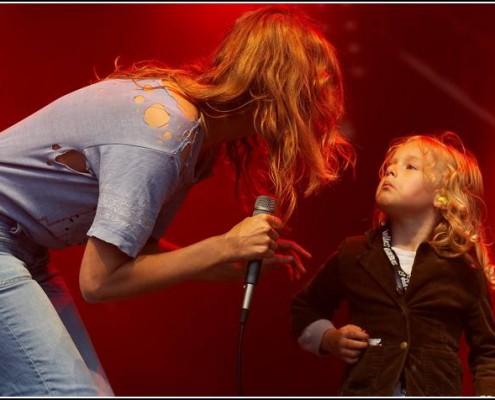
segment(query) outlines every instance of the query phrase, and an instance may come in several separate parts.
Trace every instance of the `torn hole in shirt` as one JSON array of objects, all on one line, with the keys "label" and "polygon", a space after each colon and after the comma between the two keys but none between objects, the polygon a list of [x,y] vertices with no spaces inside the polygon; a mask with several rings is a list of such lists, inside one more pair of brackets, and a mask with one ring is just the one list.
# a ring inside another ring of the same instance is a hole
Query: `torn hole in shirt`
[{"label": "torn hole in shirt", "polygon": [[76,171],[83,173],[87,173],[89,172],[87,167],[86,158],[79,152],[75,150],[69,150],[59,155],[54,159],[58,162]]}]

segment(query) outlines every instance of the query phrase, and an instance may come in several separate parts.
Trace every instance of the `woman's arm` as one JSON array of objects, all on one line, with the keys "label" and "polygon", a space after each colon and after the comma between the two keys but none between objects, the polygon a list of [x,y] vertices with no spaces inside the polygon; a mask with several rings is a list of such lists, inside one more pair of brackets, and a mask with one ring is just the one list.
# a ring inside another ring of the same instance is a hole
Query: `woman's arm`
[{"label": "woman's arm", "polygon": [[[191,245],[166,252],[158,252],[150,246],[146,246],[136,258],[131,258],[113,245],[94,237],[89,238],[82,260],[80,274],[80,287],[84,298],[90,302],[100,302],[131,297],[157,291],[182,281],[225,277],[226,272],[221,272],[220,266],[230,266],[231,270],[226,275],[232,274],[235,270],[242,271],[240,267],[246,260],[267,258],[275,262],[288,262],[301,263],[296,256],[276,256],[277,242],[279,236],[277,231],[281,226],[280,220],[276,217],[265,214],[246,218],[225,234],[211,237]],[[290,251],[301,251],[297,245],[291,245]]]}]

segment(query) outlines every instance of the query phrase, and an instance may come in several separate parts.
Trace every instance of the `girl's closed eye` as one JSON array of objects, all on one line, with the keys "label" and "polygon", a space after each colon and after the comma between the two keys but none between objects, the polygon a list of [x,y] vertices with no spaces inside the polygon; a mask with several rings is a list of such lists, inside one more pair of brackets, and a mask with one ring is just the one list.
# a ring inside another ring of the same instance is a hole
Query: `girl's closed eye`
[{"label": "girl's closed eye", "polygon": [[410,164],[410,163],[406,165],[406,169],[418,170],[418,167],[413,164]]}]

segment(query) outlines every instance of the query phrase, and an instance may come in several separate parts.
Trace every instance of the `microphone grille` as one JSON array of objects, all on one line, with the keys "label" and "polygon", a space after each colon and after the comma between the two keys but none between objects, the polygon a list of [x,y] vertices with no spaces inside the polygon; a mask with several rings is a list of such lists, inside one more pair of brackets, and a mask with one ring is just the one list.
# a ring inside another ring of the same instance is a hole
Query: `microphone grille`
[{"label": "microphone grille", "polygon": [[276,209],[276,202],[274,198],[270,196],[258,196],[255,202],[254,210],[253,212],[253,216],[255,215],[262,214],[266,214],[275,215]]}]

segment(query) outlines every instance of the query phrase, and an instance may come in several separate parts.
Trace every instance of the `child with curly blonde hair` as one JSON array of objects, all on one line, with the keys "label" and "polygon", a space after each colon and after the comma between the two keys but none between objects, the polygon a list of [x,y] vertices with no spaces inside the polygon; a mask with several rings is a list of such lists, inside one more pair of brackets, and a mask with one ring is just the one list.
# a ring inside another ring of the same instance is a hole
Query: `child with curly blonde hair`
[{"label": "child with curly blonde hair", "polygon": [[[347,363],[340,394],[359,396],[366,395],[453,396],[462,394],[462,365],[458,356],[460,339],[463,332],[469,347],[469,364],[474,381],[476,395],[495,395],[495,327],[490,295],[494,282],[485,229],[486,208],[483,199],[483,180],[476,158],[465,147],[458,135],[450,131],[434,135],[412,135],[393,140],[380,169],[380,181],[375,196],[377,209],[374,229],[361,236],[347,238],[336,253],[332,255],[309,284],[294,297],[292,305],[292,320],[294,331],[302,348],[320,355],[333,354]],[[349,303],[349,323],[337,329],[331,321],[334,312],[343,299]]]}]

